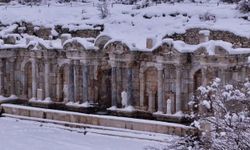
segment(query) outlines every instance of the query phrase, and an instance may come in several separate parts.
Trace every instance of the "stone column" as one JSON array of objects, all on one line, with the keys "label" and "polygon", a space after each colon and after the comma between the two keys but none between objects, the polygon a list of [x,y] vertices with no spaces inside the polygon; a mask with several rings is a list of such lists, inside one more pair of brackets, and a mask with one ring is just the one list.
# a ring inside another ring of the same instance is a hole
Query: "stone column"
[{"label": "stone column", "polygon": [[60,82],[61,82],[60,75],[60,70],[59,72],[60,68],[58,66],[57,76],[56,77],[57,81],[56,88],[57,88],[56,93],[57,97],[56,95],[58,103],[62,97],[61,98],[61,93],[63,92],[60,90],[64,88],[60,86],[62,85],[63,87],[63,82],[61,85]]},{"label": "stone column", "polygon": [[176,112],[181,111],[181,71],[180,66],[176,66]]},{"label": "stone column", "polygon": [[226,81],[225,80],[225,69],[223,67],[221,70],[220,68],[220,73],[219,77],[221,80],[222,85],[225,85]]},{"label": "stone column", "polygon": [[149,89],[148,92],[148,110],[149,112],[153,112],[154,110],[154,103],[153,105],[154,101],[153,94],[151,89]]},{"label": "stone column", "polygon": [[50,91],[49,80],[50,73],[50,69],[49,66],[50,68],[49,60],[45,60],[45,66],[44,75],[45,89],[45,96],[46,100],[48,98],[50,98],[50,93],[49,95]]},{"label": "stone column", "polygon": [[68,77],[68,100],[71,102],[75,102],[74,99],[74,64],[72,63],[69,64]]},{"label": "stone column", "polygon": [[4,83],[4,74],[3,70],[4,64],[2,59],[0,59],[0,95],[4,95],[3,91]]},{"label": "stone column", "polygon": [[37,82],[36,76],[37,78],[36,74],[37,76],[36,72],[37,68],[36,65],[37,67],[36,62],[36,58],[32,58],[31,63],[32,61],[32,99],[36,99],[37,97],[37,83],[36,80]]},{"label": "stone column", "polygon": [[141,66],[139,75],[140,81],[140,107],[142,107],[143,109],[144,105],[144,98],[145,86],[144,71],[144,70]]},{"label": "stone column", "polygon": [[79,62],[80,61],[76,60],[75,59],[73,68],[74,78],[74,102],[77,102],[79,99],[79,89],[78,74],[78,70]]},{"label": "stone column", "polygon": [[204,65],[202,69],[201,68],[202,74],[202,86],[205,86],[207,83],[207,75],[206,77],[207,73],[207,69]]},{"label": "stone column", "polygon": [[9,61],[10,66],[9,64],[10,69],[9,67],[10,73],[10,95],[15,95],[15,58],[10,58]]},{"label": "stone column", "polygon": [[115,62],[111,61],[113,62],[109,62],[111,63],[111,68],[112,66],[111,71],[111,87],[112,85],[111,89],[112,87],[111,92],[112,101],[111,103],[112,107],[117,107],[117,96],[116,98],[117,94],[117,90],[116,87],[117,89],[116,81],[117,83],[116,76],[116,71],[117,67]]},{"label": "stone column", "polygon": [[128,81],[127,86],[127,96],[128,100],[127,98],[128,101],[127,102],[128,106],[132,106],[133,105],[132,96],[133,92],[132,79],[132,62],[130,62],[127,67],[127,83]]},{"label": "stone column", "polygon": [[158,92],[157,90],[158,94],[158,102],[157,100],[158,104],[158,108],[157,112],[162,113],[163,111],[163,67],[164,66],[161,65],[157,66],[158,74],[158,79],[157,77],[158,81]]},{"label": "stone column", "polygon": [[89,79],[88,81],[89,77],[89,65],[86,63],[82,65],[82,69],[83,81],[83,102],[88,102],[89,100],[88,87],[89,89]]}]

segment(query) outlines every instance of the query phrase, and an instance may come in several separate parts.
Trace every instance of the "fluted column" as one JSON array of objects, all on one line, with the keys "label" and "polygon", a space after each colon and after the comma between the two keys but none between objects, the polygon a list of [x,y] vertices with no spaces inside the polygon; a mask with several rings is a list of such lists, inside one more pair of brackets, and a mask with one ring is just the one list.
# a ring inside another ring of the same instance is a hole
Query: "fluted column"
[{"label": "fluted column", "polygon": [[74,102],[80,101],[79,100],[79,89],[78,74],[78,70],[79,62],[80,61],[76,60],[75,59],[73,68],[74,72]]},{"label": "fluted column", "polygon": [[163,67],[164,66],[161,65],[157,66],[158,74],[158,79],[157,77],[158,81],[158,91],[157,89],[158,93],[158,108],[157,112],[161,113],[162,111],[163,113]]},{"label": "fluted column", "polygon": [[206,78],[207,70],[207,69],[204,65],[202,69],[201,68],[202,74],[202,86],[205,86],[207,83],[207,76]]},{"label": "fluted column", "polygon": [[12,59],[9,59],[10,66],[9,71],[10,69],[10,95],[13,95],[11,94],[15,95],[15,58],[10,58]]},{"label": "fluted column", "polygon": [[36,65],[36,58],[32,58],[31,63],[32,61],[32,99],[36,99],[37,97],[37,83],[36,80],[37,82],[36,77],[36,68],[37,70]]},{"label": "fluted column", "polygon": [[129,63],[127,67],[127,82],[128,80],[127,87],[127,99],[128,101],[127,102],[128,106],[132,106],[133,105],[132,96],[133,89],[132,82],[132,63]]},{"label": "fluted column", "polygon": [[140,77],[140,107],[144,107],[144,100],[145,86],[144,70],[143,68],[142,68],[140,68],[139,79]]},{"label": "fluted column", "polygon": [[148,89],[148,111],[150,112],[154,112],[155,105],[154,102],[155,104],[154,94],[153,94],[151,89]]},{"label": "fluted column", "polygon": [[176,96],[176,112],[181,111],[181,68],[180,70],[179,66],[176,66],[176,94],[175,92]]},{"label": "fluted column", "polygon": [[44,75],[45,89],[45,98],[49,98],[50,96],[49,91],[50,93],[49,81],[50,71],[49,64],[50,66],[49,61],[50,60],[45,60],[45,66]]},{"label": "fluted column", "polygon": [[115,107],[117,106],[117,88],[116,90],[117,86],[116,73],[117,66],[115,62],[113,61],[110,62],[112,68],[111,69],[111,85],[112,87],[111,92],[112,102],[111,100],[111,105]]},{"label": "fluted column", "polygon": [[89,100],[89,96],[88,92],[89,84],[88,80],[89,78],[89,65],[86,63],[82,65],[83,82],[83,102],[88,102]]},{"label": "fluted column", "polygon": [[69,64],[68,77],[68,100],[72,102],[76,102],[74,100],[74,64],[72,63]]}]

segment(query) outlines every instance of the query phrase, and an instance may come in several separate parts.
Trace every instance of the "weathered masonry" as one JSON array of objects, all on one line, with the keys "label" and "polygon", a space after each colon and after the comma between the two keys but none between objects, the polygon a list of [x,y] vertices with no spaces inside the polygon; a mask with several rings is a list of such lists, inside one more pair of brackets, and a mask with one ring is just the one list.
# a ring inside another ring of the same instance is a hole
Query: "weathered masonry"
[{"label": "weathered masonry", "polygon": [[19,43],[17,35],[8,35],[0,47],[0,95],[7,97],[15,94],[19,99],[43,102],[44,101],[58,104],[71,102],[76,104],[93,104],[100,108],[122,108],[122,100],[121,93],[125,90],[127,97],[127,106],[133,106],[134,109],[153,113],[156,112],[161,113],[174,114],[177,112],[189,113],[189,108],[188,104],[194,92],[199,86],[207,83],[216,77],[221,78],[222,83],[237,82],[243,81],[250,76],[250,69],[249,60],[250,52],[249,48],[232,48],[229,43],[221,41],[209,41],[209,32],[203,30],[200,34],[200,44],[194,45],[190,45],[180,41],[176,41],[169,39],[163,39],[161,44],[157,45],[153,45],[152,39],[147,39],[147,49],[139,51],[134,47],[120,41],[113,39],[106,35],[100,35],[93,41],[86,38],[72,37],[68,34],[62,34],[58,40],[46,40],[26,38],[25,43]]}]

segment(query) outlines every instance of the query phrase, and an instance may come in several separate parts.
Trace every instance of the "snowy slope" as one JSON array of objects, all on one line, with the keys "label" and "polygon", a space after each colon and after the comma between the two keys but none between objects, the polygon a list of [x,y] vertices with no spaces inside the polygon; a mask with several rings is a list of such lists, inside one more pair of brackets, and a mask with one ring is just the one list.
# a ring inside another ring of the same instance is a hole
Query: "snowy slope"
[{"label": "snowy slope", "polygon": [[[99,12],[97,9],[97,0],[91,0],[90,2],[86,3],[58,4],[54,3],[49,6],[46,5],[30,7],[17,4],[13,5],[7,5],[0,6],[0,21],[4,24],[11,24],[15,22],[26,21],[38,25],[42,25],[52,27],[59,24],[68,27],[72,30],[80,29],[93,28],[88,24],[104,24],[105,28],[103,33],[108,35],[115,39],[119,39],[126,43],[135,45],[139,49],[144,49],[146,44],[145,45],[146,38],[151,37],[159,40],[167,34],[179,33],[183,33],[187,28],[198,27],[223,30],[230,31],[238,35],[250,38],[250,21],[242,19],[243,14],[239,13],[239,11],[235,9],[236,5],[230,4],[222,4],[218,5],[214,1],[201,4],[187,2],[172,4],[161,4],[141,9],[134,9],[135,6],[131,5],[125,5],[119,4],[109,5],[110,15],[104,19],[100,19]],[[210,20],[204,21],[202,18],[207,15],[212,16]],[[250,14],[243,15],[250,18]]]}]

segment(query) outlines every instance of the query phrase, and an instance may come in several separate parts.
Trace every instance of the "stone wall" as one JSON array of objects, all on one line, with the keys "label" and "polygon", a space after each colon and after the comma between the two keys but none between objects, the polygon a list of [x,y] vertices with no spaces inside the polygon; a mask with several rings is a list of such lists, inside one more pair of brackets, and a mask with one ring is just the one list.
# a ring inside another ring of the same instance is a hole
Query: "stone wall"
[{"label": "stone wall", "polygon": [[[229,42],[233,44],[235,48],[236,47],[241,47],[246,48],[250,47],[250,39],[245,37],[243,37],[236,35],[231,32],[227,31],[214,30],[210,30],[210,34],[209,39],[212,40],[221,40]],[[198,35],[200,30],[205,30],[203,29],[197,28],[193,28],[191,29],[187,29],[185,33],[183,34],[178,34],[176,33],[172,35],[168,35],[163,38],[171,38],[175,40],[181,40],[189,44],[199,44],[199,36],[196,35]]]}]

